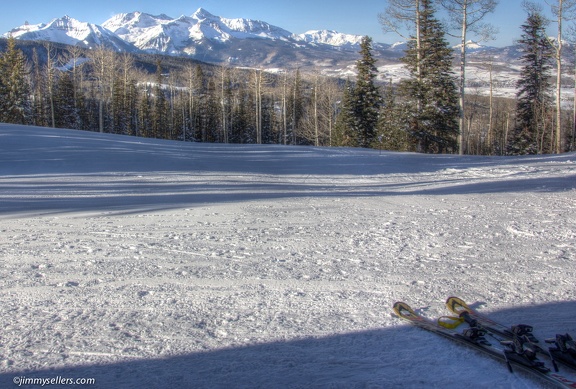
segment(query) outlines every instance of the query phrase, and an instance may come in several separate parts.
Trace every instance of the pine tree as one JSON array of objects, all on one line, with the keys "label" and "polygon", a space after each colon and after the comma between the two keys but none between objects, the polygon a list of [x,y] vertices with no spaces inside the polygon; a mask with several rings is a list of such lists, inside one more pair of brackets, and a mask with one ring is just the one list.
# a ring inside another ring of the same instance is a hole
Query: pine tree
[{"label": "pine tree", "polygon": [[203,116],[203,126],[206,130],[204,131],[205,135],[205,139],[202,141],[211,142],[222,142],[222,138],[220,129],[221,127],[221,107],[216,85],[214,78],[213,77],[207,80],[204,115]]},{"label": "pine tree", "polygon": [[352,87],[348,79],[344,88],[342,99],[340,105],[340,109],[335,122],[334,129],[334,133],[332,143],[335,146],[341,146],[352,147],[357,146],[355,134],[353,133],[354,121],[354,104]]},{"label": "pine tree", "polygon": [[161,63],[159,59],[156,63],[157,69],[155,76],[155,82],[153,90],[154,99],[152,115],[152,136],[156,138],[168,139],[167,133],[168,129],[167,120],[167,115],[168,109],[166,96],[163,87],[163,79]]},{"label": "pine tree", "polygon": [[189,96],[189,108],[190,126],[192,134],[192,138],[196,141],[205,141],[205,128],[203,124],[204,120],[203,120],[205,108],[205,95],[206,91],[205,80],[205,76],[202,68],[199,64],[194,67],[187,67],[186,72]]},{"label": "pine tree", "polygon": [[[31,112],[32,124],[36,126],[42,126],[47,127],[49,122],[48,117],[48,109],[46,101],[46,94],[44,93],[46,86],[46,79],[43,74],[37,49],[33,47],[32,64],[33,71],[31,77],[31,85],[32,95]],[[0,83],[2,82],[0,77]]]},{"label": "pine tree", "polygon": [[26,61],[22,52],[16,48],[16,42],[14,37],[10,36],[7,43],[7,49],[0,57],[0,121],[18,124],[25,124],[28,122],[31,110],[29,98],[29,86],[27,79]]},{"label": "pine tree", "polygon": [[402,114],[401,110],[402,106],[396,102],[396,92],[391,84],[384,88],[383,103],[377,127],[377,140],[374,146],[376,148],[395,151],[410,151],[407,133],[403,127],[401,118]]},{"label": "pine tree", "polygon": [[233,111],[233,115],[234,119],[231,129],[230,141],[233,143],[246,143],[249,141],[246,135],[247,134],[246,130],[250,125],[251,121],[248,114],[247,109],[247,105],[243,103],[248,99],[248,94],[245,89],[240,89],[237,94],[237,99],[238,103],[234,105]]},{"label": "pine tree", "polygon": [[548,42],[546,32],[546,21],[538,11],[532,10],[526,21],[522,26],[523,34],[518,42],[523,48],[524,53],[522,59],[524,66],[521,71],[519,80],[517,82],[517,105],[516,110],[517,122],[507,147],[508,154],[533,154],[542,151],[542,147],[538,145],[538,140],[543,138],[546,119],[545,114],[549,111],[552,101],[550,94],[552,87],[550,80],[551,72],[551,61],[553,53],[552,49]]},{"label": "pine tree", "polygon": [[79,115],[75,106],[76,102],[74,98],[74,86],[72,77],[69,72],[64,72],[60,75],[54,97],[55,109],[55,123],[58,128],[78,129],[79,119]]},{"label": "pine tree", "polygon": [[420,41],[420,48],[416,44],[416,39],[410,42],[403,60],[410,74],[410,78],[401,83],[401,91],[408,107],[409,116],[405,120],[408,124],[408,130],[416,145],[419,152],[434,152],[439,153],[457,151],[457,144],[459,108],[456,80],[452,72],[452,50],[445,38],[445,33],[442,25],[435,17],[435,11],[430,0],[422,0],[421,4],[422,10],[419,14]]},{"label": "pine tree", "polygon": [[138,112],[138,126],[137,136],[148,137],[152,137],[156,136],[152,132],[152,105],[150,97],[150,89],[146,88],[143,92],[139,103]]},{"label": "pine tree", "polygon": [[290,125],[287,135],[286,143],[291,144],[298,144],[298,134],[302,119],[304,115],[304,105],[303,88],[301,76],[299,69],[297,69],[291,85],[287,103],[288,107],[288,118]]},{"label": "pine tree", "polygon": [[360,53],[361,57],[357,62],[357,81],[353,93],[353,124],[357,139],[356,144],[361,147],[370,147],[375,139],[376,130],[381,102],[380,92],[375,84],[375,80],[377,75],[376,60],[372,54],[372,39],[366,35],[362,40],[360,46]]}]

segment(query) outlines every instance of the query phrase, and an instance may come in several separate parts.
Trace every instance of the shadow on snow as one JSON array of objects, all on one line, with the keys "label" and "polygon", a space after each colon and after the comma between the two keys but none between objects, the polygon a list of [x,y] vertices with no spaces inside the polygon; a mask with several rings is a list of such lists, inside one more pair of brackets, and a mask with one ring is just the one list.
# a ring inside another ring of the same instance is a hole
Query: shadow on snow
[{"label": "shadow on snow", "polygon": [[[397,319],[399,326],[354,333],[340,334],[326,337],[281,341],[200,352],[155,359],[136,359],[101,365],[73,366],[32,371],[20,370],[15,366],[7,372],[0,373],[0,387],[14,387],[13,377],[40,378],[95,378],[97,388],[351,388],[405,388],[430,387],[457,388],[468,385],[508,386],[518,379],[525,382],[518,387],[531,386],[532,379],[521,373],[511,375],[504,364],[462,346],[454,344],[435,335],[408,325]],[[490,313],[492,318],[509,324],[528,323],[535,325],[535,335],[541,339],[552,337],[557,333],[576,332],[576,302],[563,302],[544,305],[512,308]],[[384,306],[382,315],[390,315],[390,306]]]},{"label": "shadow on snow", "polygon": [[[315,197],[366,197],[412,195],[439,195],[514,192],[550,192],[576,189],[576,174],[562,177],[530,176],[531,172],[522,172],[519,176],[505,164],[528,166],[532,163],[566,163],[575,158],[575,154],[506,158],[379,152],[375,150],[335,148],[293,147],[273,145],[235,145],[184,143],[78,131],[6,125],[0,125],[0,195],[4,196],[0,204],[0,215],[103,211],[125,213],[170,209],[208,204],[269,199]],[[498,168],[503,177],[482,177],[487,172],[472,169],[491,167]],[[410,174],[419,174],[414,180],[405,178]]]}]

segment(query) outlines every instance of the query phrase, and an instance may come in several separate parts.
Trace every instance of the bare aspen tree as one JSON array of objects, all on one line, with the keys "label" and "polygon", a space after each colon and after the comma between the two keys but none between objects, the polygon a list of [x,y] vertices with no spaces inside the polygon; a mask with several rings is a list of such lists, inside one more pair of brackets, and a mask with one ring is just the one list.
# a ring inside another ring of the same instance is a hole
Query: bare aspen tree
[{"label": "bare aspen tree", "polygon": [[572,18],[576,13],[576,0],[545,0],[546,4],[548,4],[552,12],[556,18],[557,28],[557,36],[555,42],[551,42],[555,51],[556,70],[557,74],[556,85],[556,123],[554,149],[555,153],[562,153],[562,108],[561,104],[562,94],[561,90],[562,84],[561,80],[562,76],[563,58],[562,60],[563,48],[563,21]]},{"label": "bare aspen tree", "polygon": [[318,109],[319,103],[319,76],[317,73],[314,78],[313,87],[313,118],[314,118],[313,122],[314,126],[313,125],[314,131],[314,145],[319,147],[319,107]]},{"label": "bare aspen tree", "polygon": [[468,36],[469,32],[474,33],[479,37],[478,41],[483,41],[492,39],[495,31],[491,25],[481,22],[487,14],[493,12],[499,1],[495,0],[440,0],[440,4],[447,10],[454,27],[460,31],[459,37],[461,41],[460,52],[460,60],[459,101],[460,107],[459,130],[460,132],[458,137],[459,151],[460,155],[464,153],[463,141],[465,114],[465,95],[466,73],[466,55]]},{"label": "bare aspen tree", "polygon": [[134,58],[131,54],[125,53],[121,55],[120,61],[122,74],[123,90],[123,106],[126,107],[128,106],[129,91],[130,77],[131,72],[134,68],[135,64],[134,62]]},{"label": "bare aspen tree", "polygon": [[494,107],[494,103],[493,68],[493,60],[491,59],[488,66],[489,66],[489,118],[487,134],[487,150],[490,155],[493,149],[493,129]]},{"label": "bare aspen tree", "polygon": [[263,71],[260,69],[255,69],[253,72],[253,84],[254,88],[255,108],[255,112],[256,144],[262,144],[262,75]]},{"label": "bare aspen tree", "polygon": [[419,80],[421,75],[420,66],[421,59],[420,56],[421,39],[420,16],[422,9],[421,0],[386,0],[387,7],[384,12],[378,15],[379,20],[385,33],[393,32],[400,36],[406,40],[415,40],[417,55],[417,72]]},{"label": "bare aspen tree", "polygon": [[47,86],[49,103],[50,113],[50,123],[51,127],[56,128],[55,115],[54,90],[55,81],[56,63],[56,56],[53,50],[51,43],[47,42],[45,46],[47,53],[47,61],[46,65],[47,79]]},{"label": "bare aspen tree", "polygon": [[291,119],[291,141],[293,145],[297,144],[297,139],[299,130],[300,123],[303,118],[304,105],[302,80],[299,68],[297,69],[292,80],[290,101]]},{"label": "bare aspen tree", "polygon": [[230,106],[230,101],[229,94],[230,90],[229,86],[230,82],[230,69],[225,66],[220,66],[217,70],[217,77],[219,85],[219,97],[220,101],[221,113],[222,139],[224,143],[229,143],[229,119],[228,121]]},{"label": "bare aspen tree", "polygon": [[[384,13],[380,13],[378,17],[385,33],[393,32],[407,41],[414,41],[415,62],[414,75],[415,79],[418,83],[422,83],[422,41],[421,37],[422,33],[421,22],[422,18],[421,16],[424,11],[423,0],[386,0],[387,6]],[[415,108],[418,115],[422,108],[420,100],[417,100]]]},{"label": "bare aspen tree", "polygon": [[261,69],[254,69],[252,72],[251,82],[251,86],[254,92],[255,122],[256,134],[256,143],[261,145],[262,141],[262,134],[263,128],[262,124],[263,116],[263,99],[266,86],[270,85],[272,82],[270,75]]},{"label": "bare aspen tree", "polygon": [[288,118],[287,111],[287,102],[288,98],[287,94],[288,88],[288,73],[285,69],[284,73],[282,85],[282,139],[281,143],[285,145],[287,144],[287,129],[288,127],[287,122]]},{"label": "bare aspen tree", "polygon": [[168,83],[169,93],[170,93],[168,102],[169,106],[170,113],[169,124],[169,138],[174,139],[176,134],[175,133],[176,124],[175,119],[175,114],[176,92],[176,85],[177,79],[175,72],[170,72],[167,79]]},{"label": "bare aspen tree", "polygon": [[335,121],[337,113],[337,108],[338,102],[342,94],[342,90],[338,86],[337,82],[332,79],[324,79],[325,82],[323,86],[322,90],[325,96],[322,101],[322,110],[323,116],[325,116],[326,134],[328,138],[328,145],[332,147],[332,135]]},{"label": "bare aspen tree", "polygon": [[235,113],[240,102],[239,95],[239,88],[234,86],[240,83],[241,76],[239,70],[235,68],[228,68],[229,80],[229,89],[228,94],[229,102],[228,136],[228,142],[233,142],[233,133],[236,123],[236,118]]},{"label": "bare aspen tree", "polygon": [[[192,64],[188,64],[184,71],[187,82],[188,100],[188,117],[190,129],[193,135],[195,130],[194,123],[195,123],[194,118],[194,87],[196,83],[196,73],[195,68]],[[184,141],[186,138],[184,134]]]},{"label": "bare aspen tree", "polygon": [[32,124],[38,126],[47,126],[45,115],[45,107],[44,103],[43,94],[44,78],[41,72],[40,62],[37,49],[35,47],[33,50],[33,68],[32,81],[33,91],[32,93],[33,105]]},{"label": "bare aspen tree", "polygon": [[572,127],[572,132],[571,141],[570,145],[569,150],[572,151],[576,150],[576,72],[575,70],[574,85],[574,92],[573,105],[572,120],[573,118]]},{"label": "bare aspen tree", "polygon": [[193,139],[196,139],[196,133],[198,130],[198,121],[200,101],[204,92],[204,75],[202,69],[197,65],[190,63],[184,69],[184,75],[185,83],[188,94],[188,116],[189,126]]},{"label": "bare aspen tree", "polygon": [[78,46],[71,46],[66,56],[66,60],[72,74],[72,79],[74,87],[73,89],[74,97],[74,101],[75,107],[77,110],[78,98],[78,92],[82,87],[81,83],[82,77],[82,69],[84,62],[82,58],[82,49]]},{"label": "bare aspen tree", "polygon": [[104,132],[104,109],[105,105],[111,96],[113,88],[113,75],[111,74],[114,70],[114,52],[107,49],[102,46],[98,46],[95,50],[92,51],[92,60],[94,68],[94,77],[96,78],[98,85],[98,102],[99,132]]}]

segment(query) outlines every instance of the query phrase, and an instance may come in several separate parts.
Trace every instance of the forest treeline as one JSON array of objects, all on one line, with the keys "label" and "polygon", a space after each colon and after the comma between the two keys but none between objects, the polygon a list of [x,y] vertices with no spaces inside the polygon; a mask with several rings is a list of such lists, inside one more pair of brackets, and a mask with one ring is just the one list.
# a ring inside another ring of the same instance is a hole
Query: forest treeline
[{"label": "forest treeline", "polygon": [[0,55],[0,122],[74,129],[181,141],[363,147],[402,151],[496,155],[545,153],[575,150],[573,117],[569,112],[560,112],[564,119],[559,133],[556,126],[558,118],[551,96],[550,69],[553,55],[542,37],[544,25],[537,11],[529,13],[520,43],[524,45],[523,69],[516,100],[471,94],[459,95],[458,79],[453,72],[453,51],[446,40],[444,26],[438,21],[431,0],[421,0],[418,14],[419,38],[410,40],[403,61],[411,77],[400,82],[378,83],[376,63],[371,51],[372,40],[367,36],[362,40],[355,79],[343,80],[294,70],[271,73],[261,69],[244,69],[204,64],[197,61],[148,55],[145,62],[139,55],[116,52],[100,47],[91,50],[48,43],[28,47],[26,56],[14,38],[8,38]]}]

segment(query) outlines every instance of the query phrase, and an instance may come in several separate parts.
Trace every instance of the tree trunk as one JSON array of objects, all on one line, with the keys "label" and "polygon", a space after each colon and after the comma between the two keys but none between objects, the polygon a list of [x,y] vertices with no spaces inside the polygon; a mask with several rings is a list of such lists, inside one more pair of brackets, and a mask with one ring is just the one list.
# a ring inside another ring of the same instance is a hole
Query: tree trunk
[{"label": "tree trunk", "polygon": [[562,36],[563,0],[558,0],[558,32],[557,45],[556,60],[557,64],[556,101],[556,130],[555,149],[555,153],[561,153],[561,138],[562,122],[561,99],[561,87],[562,65],[562,48],[563,50]]},{"label": "tree trunk", "polygon": [[458,141],[459,149],[459,155],[463,155],[464,152],[463,147],[464,125],[465,121],[465,81],[466,59],[466,43],[468,22],[467,21],[467,2],[464,2],[463,6],[461,38],[460,61],[460,77],[459,94],[460,92],[459,101],[460,108]]}]

